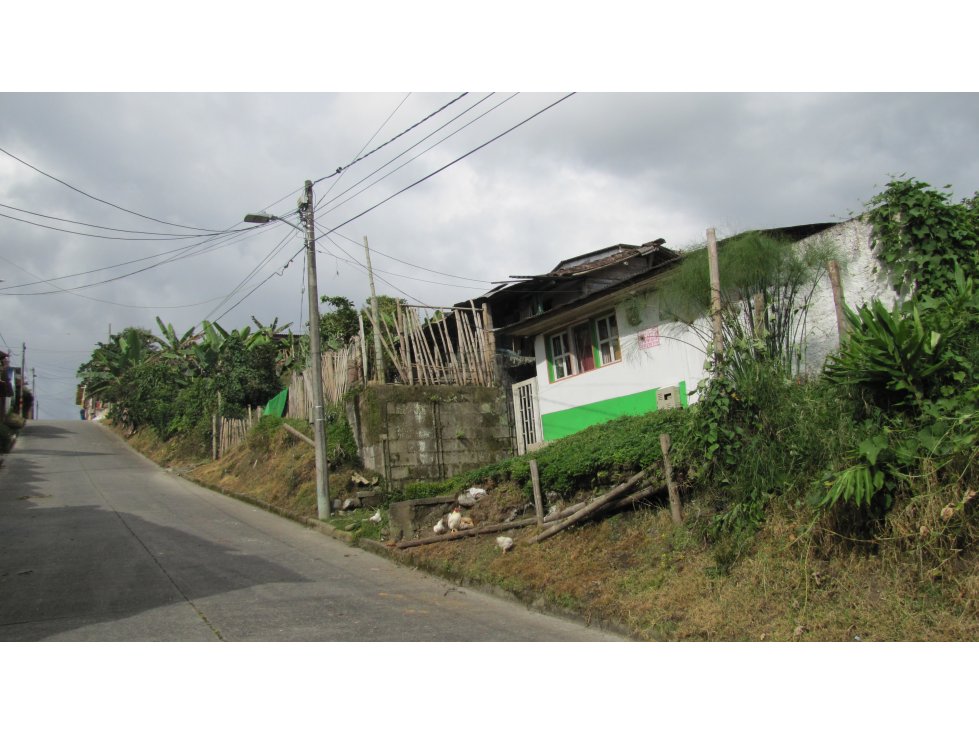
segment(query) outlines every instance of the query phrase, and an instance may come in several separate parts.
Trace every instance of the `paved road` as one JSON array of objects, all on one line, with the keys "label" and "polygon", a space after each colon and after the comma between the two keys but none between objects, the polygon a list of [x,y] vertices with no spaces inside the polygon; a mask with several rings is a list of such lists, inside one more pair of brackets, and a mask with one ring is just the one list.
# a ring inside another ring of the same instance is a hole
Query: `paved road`
[{"label": "paved road", "polygon": [[579,641],[620,639],[580,625],[526,610],[519,605],[450,584],[345,544],[275,515],[199,487],[157,467],[98,424],[80,421],[35,421],[27,426],[0,471],[0,640],[187,641]]}]

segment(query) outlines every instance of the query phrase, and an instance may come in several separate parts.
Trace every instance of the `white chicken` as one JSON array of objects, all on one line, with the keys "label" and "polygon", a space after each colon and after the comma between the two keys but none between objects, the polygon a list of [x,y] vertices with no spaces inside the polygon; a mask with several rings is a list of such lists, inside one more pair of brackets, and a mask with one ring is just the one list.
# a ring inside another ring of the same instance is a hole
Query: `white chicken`
[{"label": "white chicken", "polygon": [[445,517],[439,519],[438,523],[433,527],[433,532],[437,535],[444,534],[447,530],[445,523]]},{"label": "white chicken", "polygon": [[449,531],[453,534],[459,530],[462,520],[461,510],[459,506],[455,506],[446,518]]},{"label": "white chicken", "polygon": [[378,523],[382,522],[382,514],[379,508],[368,520],[373,523]]},{"label": "white chicken", "polygon": [[514,543],[513,537],[505,536],[498,536],[496,539],[496,544],[501,550],[504,554],[513,547]]}]

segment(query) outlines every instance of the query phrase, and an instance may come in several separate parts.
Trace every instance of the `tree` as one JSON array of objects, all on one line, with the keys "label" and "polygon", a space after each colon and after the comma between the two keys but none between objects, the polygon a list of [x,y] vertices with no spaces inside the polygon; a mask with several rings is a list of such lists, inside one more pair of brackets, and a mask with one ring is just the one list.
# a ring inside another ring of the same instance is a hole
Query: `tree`
[{"label": "tree", "polygon": [[[725,242],[718,252],[725,344],[741,344],[744,348],[730,351],[726,356],[728,366],[735,370],[746,368],[744,361],[769,361],[789,374],[798,371],[803,353],[808,309],[818,283],[827,272],[828,262],[836,257],[836,248],[832,243],[818,239],[799,244],[760,232],[746,232]],[[666,317],[686,324],[698,332],[705,344],[710,344],[711,334],[704,320],[711,310],[711,298],[706,248],[689,252],[660,289],[661,312]],[[762,323],[756,323],[755,296],[762,299]]]},{"label": "tree", "polygon": [[320,334],[324,347],[331,350],[338,350],[345,346],[353,337],[359,333],[359,319],[353,301],[343,296],[321,296],[321,302],[332,307],[332,310],[320,314]]}]

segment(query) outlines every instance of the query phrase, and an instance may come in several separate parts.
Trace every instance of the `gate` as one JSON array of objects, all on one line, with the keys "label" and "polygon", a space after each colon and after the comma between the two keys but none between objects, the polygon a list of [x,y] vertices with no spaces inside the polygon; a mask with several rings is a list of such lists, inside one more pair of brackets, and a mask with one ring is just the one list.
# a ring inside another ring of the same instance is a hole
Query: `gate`
[{"label": "gate", "polygon": [[516,427],[517,447],[518,456],[543,444],[536,378],[512,385]]}]

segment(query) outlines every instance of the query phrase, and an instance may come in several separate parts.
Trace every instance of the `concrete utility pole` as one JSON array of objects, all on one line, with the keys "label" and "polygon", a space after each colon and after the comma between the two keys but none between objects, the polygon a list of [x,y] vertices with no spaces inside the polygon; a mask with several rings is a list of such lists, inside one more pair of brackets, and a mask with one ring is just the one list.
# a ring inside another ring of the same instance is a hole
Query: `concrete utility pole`
[{"label": "concrete utility pole", "polygon": [[300,227],[288,220],[269,214],[246,214],[243,220],[248,223],[265,224],[273,220],[283,222],[304,234],[306,253],[310,354],[313,388],[313,422],[318,519],[327,520],[332,511],[329,493],[329,477],[327,459],[327,437],[324,413],[321,340],[320,336],[319,301],[316,270],[316,257],[314,219],[314,204],[312,182],[306,179],[303,195],[300,199],[298,209],[301,221],[304,226]]},{"label": "concrete utility pole", "polygon": [[320,520],[327,520],[331,513],[327,456],[327,438],[324,411],[324,402],[322,378],[322,360],[319,315],[319,301],[316,270],[316,258],[314,220],[314,204],[311,180],[305,180],[305,193],[300,202],[299,211],[301,219],[305,227],[305,238],[307,254],[307,281],[309,320],[310,354],[313,386],[313,423],[318,515]]},{"label": "concrete utility pole", "polygon": [[36,377],[35,370],[36,369],[32,368],[32,396],[33,400],[32,405],[32,419],[36,420],[37,416],[37,409],[38,405],[36,389]]},{"label": "concrete utility pole", "polygon": [[364,244],[371,296],[371,314],[374,326],[373,335],[375,354],[376,376],[378,382],[384,384],[386,371],[385,366],[381,343],[379,314],[378,303],[375,288],[368,241],[366,235],[364,238]]}]

